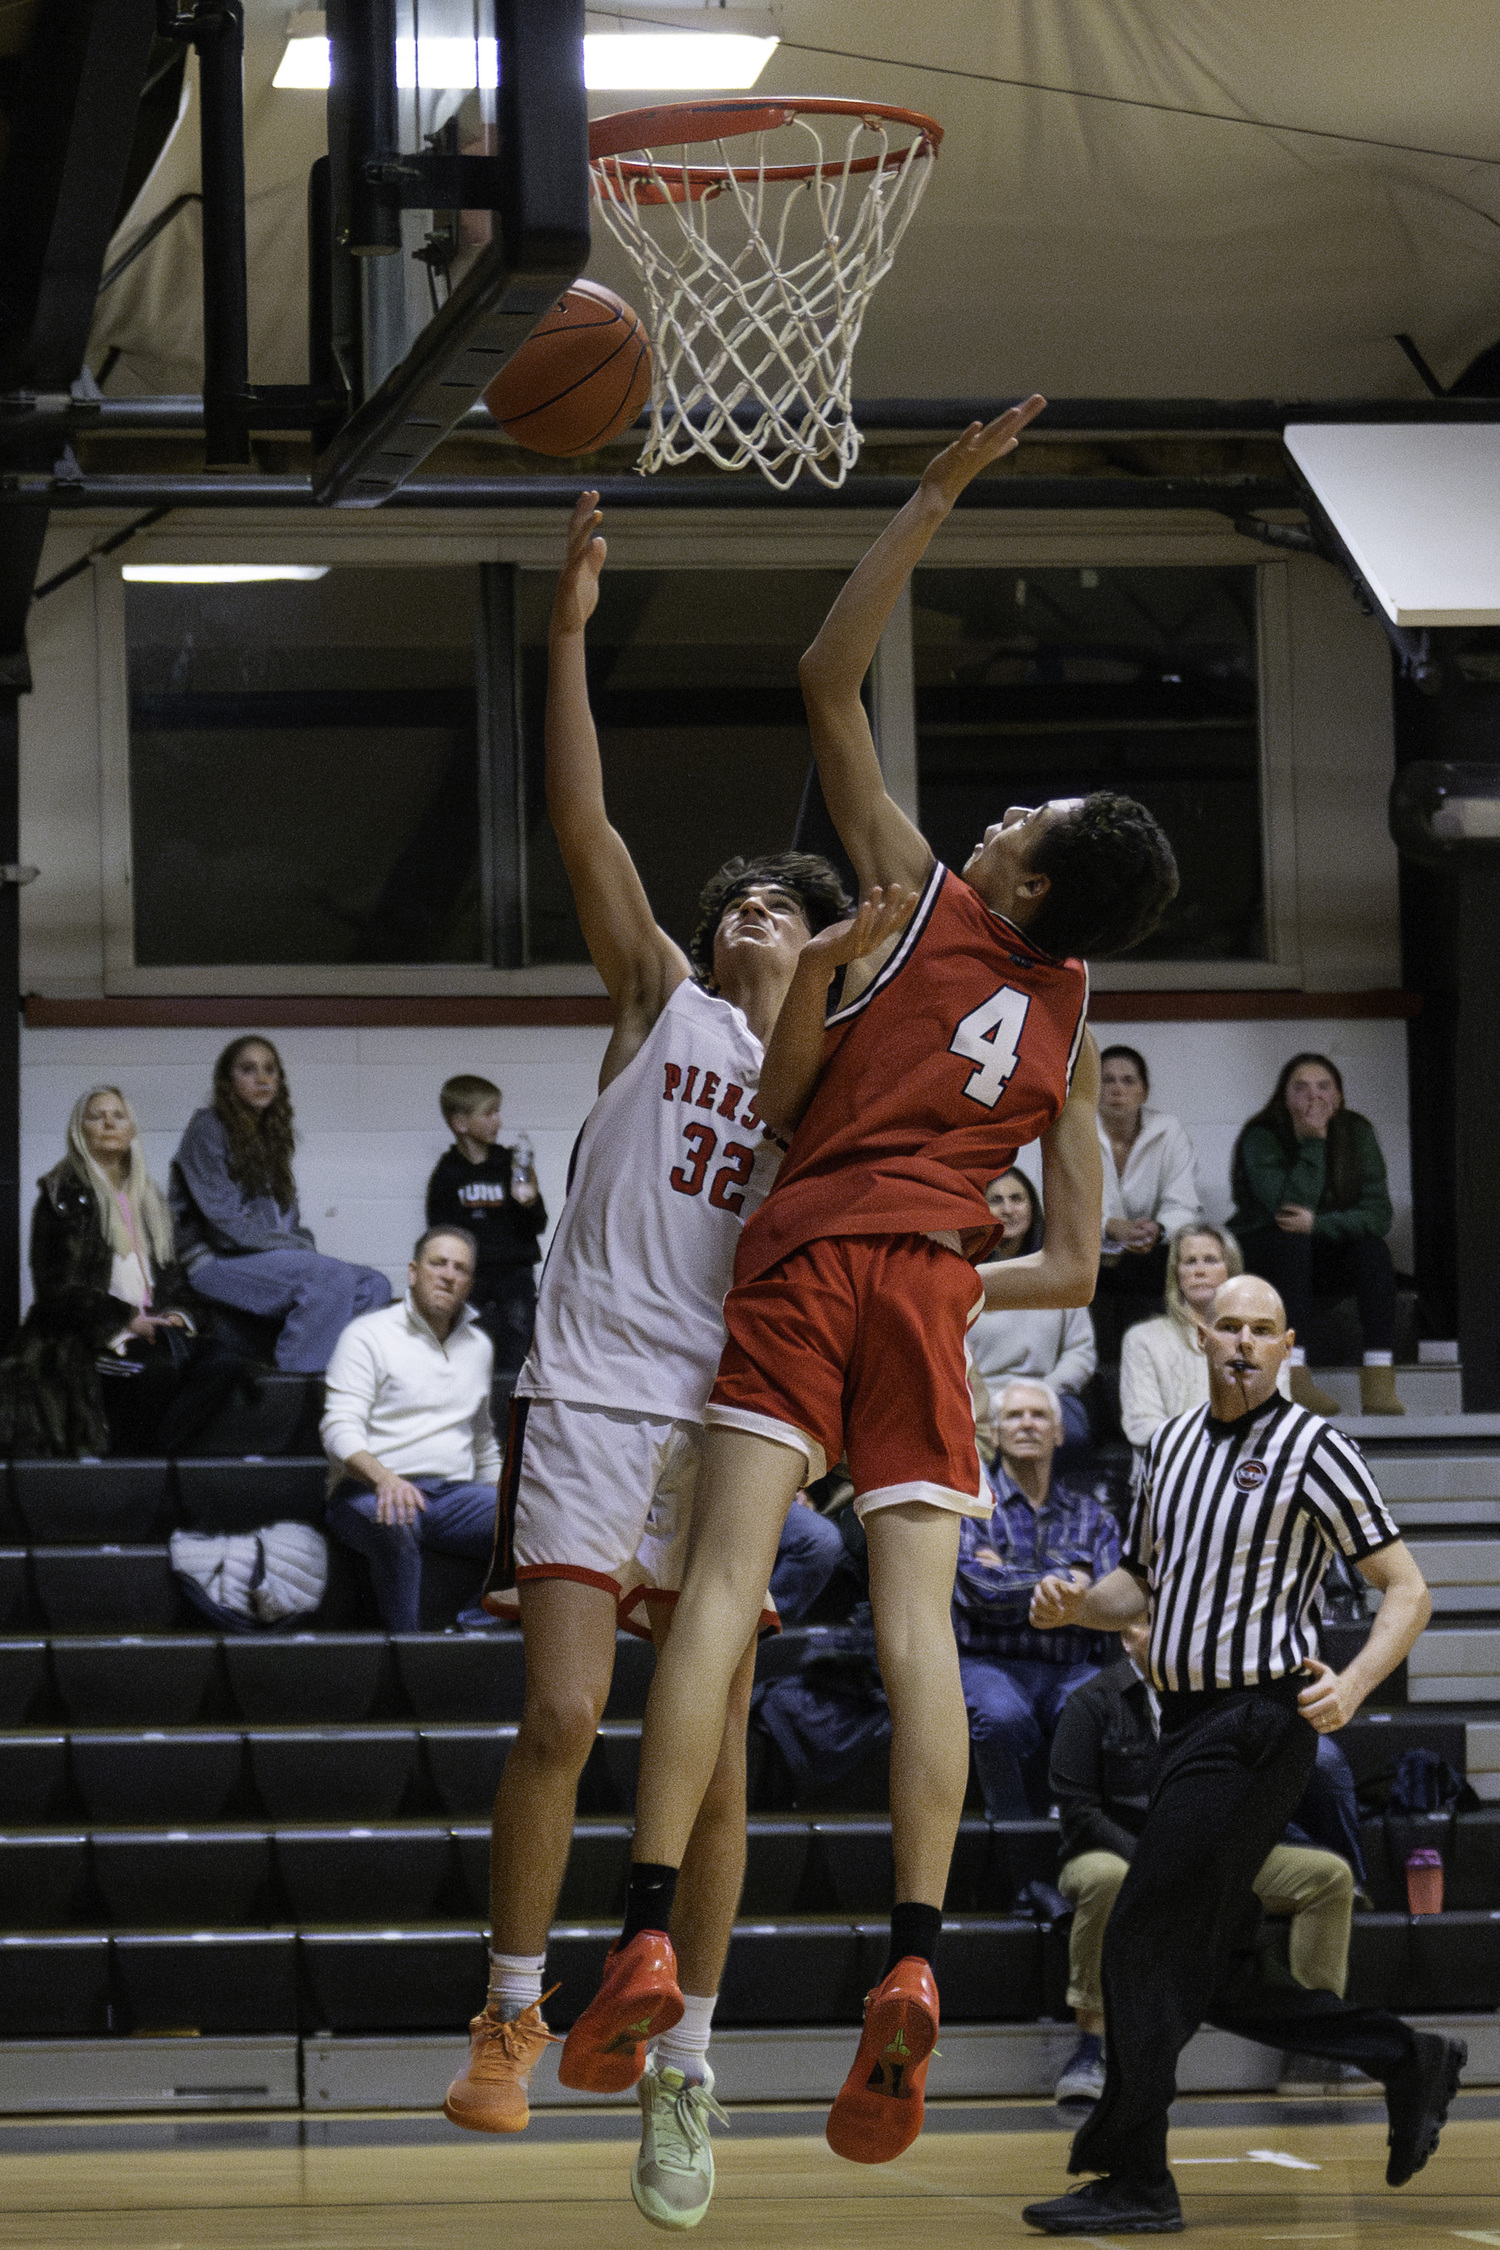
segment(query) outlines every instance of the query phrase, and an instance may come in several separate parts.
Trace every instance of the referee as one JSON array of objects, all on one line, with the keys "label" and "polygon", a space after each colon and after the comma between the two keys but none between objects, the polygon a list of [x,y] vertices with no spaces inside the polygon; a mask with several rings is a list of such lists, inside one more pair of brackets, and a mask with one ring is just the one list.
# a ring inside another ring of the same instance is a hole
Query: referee
[{"label": "referee", "polygon": [[[1210,1404],[1165,1422],[1148,1445],[1120,1568],[1089,1587],[1079,1575],[1043,1578],[1032,1600],[1033,1625],[1119,1628],[1150,1610],[1149,1675],[1159,1692],[1163,1764],[1144,1830],[1104,1935],[1103,1984],[1108,2033],[1104,2095],[1073,2141],[1069,2170],[1105,2175],[1022,2214],[1030,2225],[1057,2234],[1178,2231],[1184,2222],[1165,2151],[1177,2056],[1203,2020],[1271,2044],[1355,2064],[1385,2083],[1389,2121],[1388,2184],[1403,2185],[1433,2152],[1468,2051],[1460,2041],[1412,2031],[1394,2015],[1299,1986],[1256,1946],[1255,1875],[1297,1806],[1315,1765],[1317,1735],[1341,1728],[1412,1647],[1432,1610],[1426,1587],[1356,1447],[1326,1421],[1276,1394],[1276,1376],[1294,1341],[1279,1296],[1264,1280],[1242,1275],[1219,1289],[1203,1339],[1210,1377]],[[1364,1649],[1338,1675],[1316,1657],[1320,1582],[1336,1546],[1384,1596]]]}]

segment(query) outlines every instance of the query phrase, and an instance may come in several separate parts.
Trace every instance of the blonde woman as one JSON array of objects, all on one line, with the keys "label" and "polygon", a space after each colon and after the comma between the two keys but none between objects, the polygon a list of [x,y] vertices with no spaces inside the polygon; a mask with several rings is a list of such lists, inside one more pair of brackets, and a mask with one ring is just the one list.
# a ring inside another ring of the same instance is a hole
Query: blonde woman
[{"label": "blonde woman", "polygon": [[40,1181],[29,1246],[34,1299],[11,1356],[0,1368],[0,1434],[9,1452],[24,1455],[87,1455],[177,1449],[203,1425],[237,1372],[238,1360],[198,1339],[199,1307],[176,1258],[171,1217],[164,1198],[147,1172],[135,1117],[119,1088],[97,1085],[78,1099],[69,1118],[65,1156]]},{"label": "blonde woman", "polygon": [[[1232,1233],[1197,1222],[1179,1229],[1170,1240],[1166,1272],[1166,1315],[1128,1328],[1122,1341],[1120,1376],[1121,1425],[1132,1446],[1142,1447],[1163,1421],[1208,1402],[1208,1367],[1199,1340],[1199,1321],[1206,1319],[1215,1291],[1228,1279],[1244,1271],[1243,1257]],[[1286,1368],[1282,1368],[1277,1388],[1290,1395]]]}]

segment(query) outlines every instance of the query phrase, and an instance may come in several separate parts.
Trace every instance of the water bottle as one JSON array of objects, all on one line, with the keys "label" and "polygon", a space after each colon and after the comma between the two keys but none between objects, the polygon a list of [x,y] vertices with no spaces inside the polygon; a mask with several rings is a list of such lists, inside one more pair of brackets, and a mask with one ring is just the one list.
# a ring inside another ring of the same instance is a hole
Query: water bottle
[{"label": "water bottle", "polygon": [[534,1151],[528,1136],[523,1133],[517,1137],[511,1152],[511,1195],[518,1203],[529,1204],[535,1200],[538,1188]]},{"label": "water bottle", "polygon": [[1444,1874],[1441,1855],[1435,1848],[1412,1850],[1406,1860],[1408,1908],[1410,1915],[1440,1914],[1443,1906]]}]

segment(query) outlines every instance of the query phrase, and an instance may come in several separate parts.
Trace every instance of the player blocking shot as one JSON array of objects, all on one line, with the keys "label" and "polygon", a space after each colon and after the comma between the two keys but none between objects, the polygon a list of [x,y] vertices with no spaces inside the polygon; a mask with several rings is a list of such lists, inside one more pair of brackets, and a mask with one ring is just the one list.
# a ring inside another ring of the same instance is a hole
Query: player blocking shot
[{"label": "player blocking shot", "polygon": [[[513,1401],[486,1607],[521,1620],[526,1656],[525,1710],[495,1804],[492,1855],[493,1969],[485,2007],[473,2021],[471,2061],[446,2098],[449,2119],[474,2131],[517,2132],[528,2124],[528,2075],[551,2038],[540,2009],[543,1962],[572,1837],[577,1787],[610,1688],[618,1624],[661,1640],[671,1624],[706,1403],[723,1342],[722,1305],[742,1224],[762,1201],[780,1155],[755,1106],[764,1050],[805,945],[819,931],[840,951],[881,942],[906,906],[872,902],[848,925],[849,900],[829,863],[801,852],[727,864],[706,885],[691,959],[659,928],[626,847],[608,819],[585,675],[585,635],[606,553],[591,492],[575,508],[551,622],[546,737],[546,795],[590,953],[612,999],[613,1024],[596,1103],[579,1135],[568,1196],[542,1276],[533,1344]],[[709,2025],[741,1885],[745,1850],[745,1736],[758,1614],[743,1634],[719,1727],[721,1748],[692,1826],[673,1931],[686,1990],[679,2022],[642,2077],[645,2044],[634,2039],[596,2075],[606,2091],[641,2082],[644,2134],[631,2185],[640,2209],[659,2225],[682,2228],[701,2220],[711,2193]]]},{"label": "player blocking shot", "polygon": [[[896,1900],[886,1972],[869,1999],[858,2055],[827,2122],[830,2145],[859,2162],[897,2156],[920,2131],[925,2073],[939,2023],[933,1966],[948,1871],[968,1773],[968,1734],[950,1611],[961,1517],[986,1517],[964,1358],[965,1329],[983,1304],[1039,1308],[1087,1303],[1096,1279],[1103,1193],[1097,1130],[1098,1057],[1086,1032],[1087,974],[1079,955],[1119,953],[1148,934],[1177,890],[1171,847],[1145,808],[1112,794],[1011,809],[984,833],[959,876],[946,869],[886,792],[859,689],[902,587],[971,477],[1010,449],[1044,402],[1035,398],[945,450],[847,583],[801,667],[814,751],[828,809],[866,896],[908,890],[918,901],[905,928],[848,969],[834,1012],[825,1014],[839,949],[826,932],[803,947],[768,1048],[759,1099],[762,1115],[791,1142],[774,1190],[743,1230],[725,1314],[728,1338],[712,1393],[681,1600],[647,1705],[627,1919],[599,1995],[571,2029],[560,2071],[570,2085],[598,2084],[637,2020],[669,2020],[682,2005],[670,1938],[676,1885],[715,1765],[740,1653],[760,1611],[784,1519],[798,1487],[846,1453],[868,1545],[877,1652],[892,1718],[890,1785]],[[995,1236],[983,1189],[1028,1141],[1040,1138],[1049,1225],[1041,1252],[976,1271],[971,1261]]]}]

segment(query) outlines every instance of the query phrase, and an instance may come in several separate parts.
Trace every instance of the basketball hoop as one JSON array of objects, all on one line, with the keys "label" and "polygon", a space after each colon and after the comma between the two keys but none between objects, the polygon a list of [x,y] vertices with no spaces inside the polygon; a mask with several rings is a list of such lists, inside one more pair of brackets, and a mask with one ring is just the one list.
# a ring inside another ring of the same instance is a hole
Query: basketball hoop
[{"label": "basketball hoop", "polygon": [[[922,114],[885,104],[816,97],[740,97],[654,107],[600,117],[589,128],[594,206],[641,276],[655,364],[650,432],[638,465],[647,473],[703,453],[724,470],[755,463],[773,486],[784,491],[805,467],[829,488],[842,485],[862,442],[851,414],[852,356],[872,292],[888,271],[931,174],[943,129]],[[688,150],[715,143],[719,162],[689,161]],[[751,160],[732,161],[726,143],[752,140]]]}]

